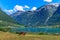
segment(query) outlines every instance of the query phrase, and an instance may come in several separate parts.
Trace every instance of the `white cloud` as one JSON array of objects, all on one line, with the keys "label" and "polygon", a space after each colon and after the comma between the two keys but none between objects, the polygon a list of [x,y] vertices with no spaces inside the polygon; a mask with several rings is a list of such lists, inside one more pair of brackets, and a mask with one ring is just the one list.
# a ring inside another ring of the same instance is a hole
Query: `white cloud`
[{"label": "white cloud", "polygon": [[24,8],[30,8],[30,7],[26,5],[24,6],[17,5],[14,7],[14,11],[19,11],[17,10],[21,11],[25,11]]},{"label": "white cloud", "polygon": [[[27,11],[23,9],[27,8],[29,10],[30,7],[26,5],[25,6],[17,5],[15,6],[14,7],[12,10],[9,10],[5,9],[4,11],[9,15],[17,11]],[[32,7],[31,11],[32,9],[32,11],[37,9],[37,7]]]},{"label": "white cloud", "polygon": [[25,11],[24,8],[31,8],[29,6],[25,5],[26,6],[17,5],[13,7],[15,8],[11,9],[13,10],[9,10],[5,9],[4,11],[9,15],[17,11]]},{"label": "white cloud", "polygon": [[13,12],[13,10],[8,10],[8,11],[11,15]]},{"label": "white cloud", "polygon": [[46,2],[52,2],[52,0],[43,0]]},{"label": "white cloud", "polygon": [[14,11],[18,11],[17,10],[21,11],[25,11],[23,8],[23,6],[16,5],[14,8]]},{"label": "white cloud", "polygon": [[9,15],[13,13],[13,10],[9,10],[5,9],[4,11]]},{"label": "white cloud", "polygon": [[24,8],[31,8],[28,6],[26,4]]},{"label": "white cloud", "polygon": [[34,7],[31,9],[32,11],[37,9],[37,7]]}]

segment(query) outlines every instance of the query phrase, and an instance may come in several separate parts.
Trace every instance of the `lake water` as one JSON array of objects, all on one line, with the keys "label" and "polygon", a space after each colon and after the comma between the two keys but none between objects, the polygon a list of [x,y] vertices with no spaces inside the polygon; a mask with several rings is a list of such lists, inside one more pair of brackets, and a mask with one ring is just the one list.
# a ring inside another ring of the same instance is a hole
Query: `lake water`
[{"label": "lake water", "polygon": [[52,33],[60,33],[60,28],[11,28],[11,31],[16,32],[41,32]]}]

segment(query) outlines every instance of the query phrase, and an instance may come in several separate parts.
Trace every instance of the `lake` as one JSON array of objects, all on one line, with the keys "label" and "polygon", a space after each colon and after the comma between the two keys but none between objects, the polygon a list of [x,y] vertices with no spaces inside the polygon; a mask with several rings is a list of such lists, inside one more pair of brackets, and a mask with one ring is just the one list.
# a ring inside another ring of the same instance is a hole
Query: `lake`
[{"label": "lake", "polygon": [[14,32],[41,32],[52,33],[60,33],[60,28],[11,28],[11,31]]}]

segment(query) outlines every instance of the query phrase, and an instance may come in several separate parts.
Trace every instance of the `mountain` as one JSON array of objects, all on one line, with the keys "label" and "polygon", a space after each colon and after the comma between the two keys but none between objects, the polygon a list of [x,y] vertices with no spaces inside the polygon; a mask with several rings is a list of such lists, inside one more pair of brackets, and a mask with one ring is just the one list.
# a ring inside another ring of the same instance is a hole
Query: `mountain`
[{"label": "mountain", "polygon": [[[48,4],[42,7],[40,9],[38,8],[37,10],[38,10],[38,12],[40,12],[40,14],[42,14],[43,16],[44,17],[43,20],[44,20],[44,22],[46,25],[53,25],[54,24],[54,22],[58,22],[53,20],[58,20],[57,18],[58,18],[57,16],[59,16],[59,12],[58,11],[60,11],[59,8],[60,7],[60,4],[59,3],[56,3],[54,4],[53,2],[52,4]],[[56,15],[58,15],[56,16]],[[44,19],[45,18],[45,20]],[[58,10],[58,11],[57,10]],[[56,14],[57,13],[57,14]],[[54,21],[54,22],[53,22]],[[59,24],[60,24],[60,23]]]},{"label": "mountain", "polygon": [[19,23],[25,25],[25,27],[31,27],[29,26],[34,27],[46,26],[49,25],[47,26],[56,25],[60,25],[60,18],[59,20],[60,16],[60,4],[58,3],[49,3],[51,4],[44,5],[40,7],[36,10],[35,11],[31,11],[19,12],[18,11],[12,15],[10,16],[13,18]]},{"label": "mountain", "polygon": [[55,12],[54,12],[53,16],[49,19],[48,24],[53,25],[51,24],[56,25],[54,24],[60,25],[60,4],[59,6]]},{"label": "mountain", "polygon": [[0,9],[0,27],[5,27],[14,26],[18,27],[16,26],[20,26],[14,19],[9,16],[4,12]]}]

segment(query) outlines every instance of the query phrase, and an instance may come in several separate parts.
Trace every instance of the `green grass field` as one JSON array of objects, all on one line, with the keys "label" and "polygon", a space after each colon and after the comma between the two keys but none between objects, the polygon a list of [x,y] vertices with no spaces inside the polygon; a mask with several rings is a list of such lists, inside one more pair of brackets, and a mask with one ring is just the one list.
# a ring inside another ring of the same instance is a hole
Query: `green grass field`
[{"label": "green grass field", "polygon": [[0,40],[60,40],[60,36],[52,35],[35,35],[27,34],[24,36],[22,36],[20,35],[7,32],[0,32]]}]

